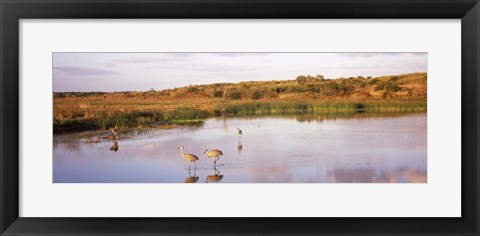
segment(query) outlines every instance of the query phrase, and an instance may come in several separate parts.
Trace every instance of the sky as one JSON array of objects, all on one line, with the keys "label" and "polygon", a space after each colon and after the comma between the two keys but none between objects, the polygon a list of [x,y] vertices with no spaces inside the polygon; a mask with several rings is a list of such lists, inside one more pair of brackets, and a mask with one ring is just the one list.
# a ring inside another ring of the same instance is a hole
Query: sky
[{"label": "sky", "polygon": [[343,77],[372,76],[391,75],[418,72],[427,72],[428,54],[419,52],[415,53],[74,53],[60,53],[53,53],[53,92],[69,92],[76,91],[80,92],[99,91],[105,92],[124,91],[144,91],[152,89],[159,90],[185,86],[226,82],[285,80],[293,80],[299,75],[322,75],[328,79]]}]

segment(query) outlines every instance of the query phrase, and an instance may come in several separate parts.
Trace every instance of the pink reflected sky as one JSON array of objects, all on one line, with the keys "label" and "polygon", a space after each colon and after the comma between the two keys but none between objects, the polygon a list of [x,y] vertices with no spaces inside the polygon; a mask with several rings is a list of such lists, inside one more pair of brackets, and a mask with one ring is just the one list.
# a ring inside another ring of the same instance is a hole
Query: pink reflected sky
[{"label": "pink reflected sky", "polygon": [[228,82],[278,80],[293,80],[299,75],[323,75],[327,78],[333,78],[357,76],[375,76],[399,74],[418,72],[427,72],[428,60],[428,54],[420,52],[414,53],[53,53],[53,92],[82,91],[143,91],[151,89],[159,90],[192,85]]}]

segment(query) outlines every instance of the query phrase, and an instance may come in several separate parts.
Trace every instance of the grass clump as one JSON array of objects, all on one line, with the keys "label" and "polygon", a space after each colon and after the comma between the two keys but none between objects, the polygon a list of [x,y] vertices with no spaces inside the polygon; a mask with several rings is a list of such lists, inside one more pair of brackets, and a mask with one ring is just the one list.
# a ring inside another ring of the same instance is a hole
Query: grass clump
[{"label": "grass clump", "polygon": [[311,100],[309,101],[292,101],[270,102],[248,102],[225,105],[221,108],[217,109],[221,115],[254,115],[277,114],[296,114],[320,112],[426,112],[426,101],[401,100],[395,101],[394,100],[386,101],[369,100],[361,101],[325,101]]},{"label": "grass clump", "polygon": [[171,111],[166,112],[162,111],[141,111],[121,112],[110,114],[103,114],[97,118],[87,119],[65,119],[58,121],[54,121],[53,127],[54,125],[53,133],[64,133],[77,132],[91,130],[108,130],[109,128],[117,126],[121,128],[139,128],[159,124],[189,124],[202,123],[204,119],[209,117],[210,113],[198,109],[187,107],[179,107]]},{"label": "grass clump", "polygon": [[206,119],[210,114],[209,112],[202,110],[194,108],[188,107],[178,107],[171,111],[167,113],[166,114],[166,120],[175,121],[181,120],[185,121],[192,120],[199,120]]},{"label": "grass clump", "polygon": [[63,121],[56,123],[54,123],[53,128],[53,133],[68,133],[80,131],[91,130],[96,130],[100,128],[95,120],[63,120]]}]

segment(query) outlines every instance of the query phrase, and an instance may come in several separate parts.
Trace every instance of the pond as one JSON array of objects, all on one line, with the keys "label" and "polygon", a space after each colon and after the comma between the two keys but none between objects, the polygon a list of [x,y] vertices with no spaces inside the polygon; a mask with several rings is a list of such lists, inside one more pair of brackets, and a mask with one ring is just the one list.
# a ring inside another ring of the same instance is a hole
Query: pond
[{"label": "pond", "polygon": [[[55,135],[53,146],[53,183],[60,183],[427,183],[427,113],[387,116],[372,116],[361,114],[344,117],[317,115],[266,116],[262,117],[221,117],[209,119],[199,126],[188,126],[169,129],[152,129],[139,132],[120,132],[120,136],[128,136],[131,138],[118,140],[117,143],[107,139],[97,142],[86,142],[88,139],[75,139],[67,135]],[[185,152],[195,154],[200,159],[189,168],[189,164],[181,155],[181,150],[177,149],[180,145],[184,146]],[[205,149],[220,149],[224,155],[214,164],[215,158],[207,158],[204,154]],[[242,135],[237,135],[237,128],[242,129]]]}]

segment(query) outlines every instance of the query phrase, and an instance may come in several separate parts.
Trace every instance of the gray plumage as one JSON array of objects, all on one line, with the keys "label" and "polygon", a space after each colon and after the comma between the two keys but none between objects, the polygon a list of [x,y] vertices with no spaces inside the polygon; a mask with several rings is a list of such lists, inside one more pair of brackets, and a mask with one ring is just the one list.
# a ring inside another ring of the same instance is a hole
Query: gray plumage
[{"label": "gray plumage", "polygon": [[186,160],[189,162],[189,169],[192,162],[195,164],[195,169],[196,167],[196,161],[200,159],[196,156],[196,155],[188,153],[184,153],[184,147],[182,146],[180,146],[176,149],[181,149],[181,156]]},{"label": "gray plumage", "polygon": [[118,143],[119,142],[114,142],[114,143],[110,148],[111,151],[113,151],[117,152],[119,148]]},{"label": "gray plumage", "polygon": [[211,150],[206,149],[204,153],[208,158],[216,158],[215,162],[214,160],[214,165],[216,165],[216,163],[220,158],[223,154],[223,152],[219,150],[215,149]]},{"label": "gray plumage", "polygon": [[223,155],[223,152],[219,150],[215,149],[211,150],[206,149],[204,153],[207,157],[211,158],[212,157],[217,158]]}]

